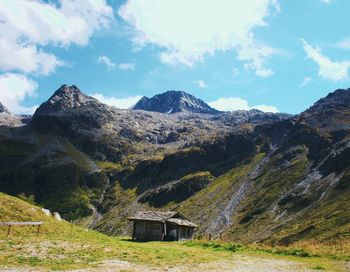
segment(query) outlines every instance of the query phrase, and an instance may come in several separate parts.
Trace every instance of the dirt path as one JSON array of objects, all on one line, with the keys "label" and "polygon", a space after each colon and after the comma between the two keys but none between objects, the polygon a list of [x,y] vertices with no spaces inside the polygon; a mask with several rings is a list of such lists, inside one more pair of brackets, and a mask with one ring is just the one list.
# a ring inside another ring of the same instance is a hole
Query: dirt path
[{"label": "dirt path", "polygon": [[[224,271],[247,272],[274,272],[281,271],[288,272],[292,272],[315,271],[305,268],[304,264],[286,260],[269,258],[263,257],[253,257],[249,256],[235,255],[231,261],[222,261],[205,264],[198,265],[192,269],[188,270],[181,270],[184,271],[209,271],[214,272]],[[173,270],[176,271],[182,271],[180,270]]]},{"label": "dirt path", "polygon": [[[242,255],[238,254],[231,257],[233,258],[229,260],[211,262],[192,265],[186,265],[164,268],[148,267],[148,266],[131,263],[125,261],[113,260],[107,260],[100,264],[96,267],[87,269],[73,270],[68,272],[100,272],[104,271],[109,272],[121,271],[126,272],[184,272],[226,272],[230,271],[239,272],[307,272],[316,271],[314,266],[308,268],[306,264],[300,262],[278,258],[263,256]],[[343,263],[343,267],[335,270],[321,270],[324,271],[350,271],[350,262],[346,263]]]},{"label": "dirt path", "polygon": [[[117,271],[142,272],[194,272],[200,271],[221,272],[229,271],[242,272],[292,272],[315,271],[311,269],[307,269],[304,264],[287,260],[262,257],[239,255],[234,255],[231,260],[206,263],[193,265],[163,268],[149,267],[144,265],[131,263],[126,261],[114,260],[107,260],[99,264],[95,267],[82,269],[69,270],[69,272],[113,272]],[[1,272],[9,272],[15,271],[19,272],[40,271],[46,271],[35,268],[9,268],[7,269],[0,269]]]},{"label": "dirt path", "polygon": [[[241,272],[308,272],[315,271],[315,268],[307,268],[306,264],[295,261],[264,256],[251,256],[237,254],[237,255],[232,256],[232,259],[228,260],[205,263],[189,265],[184,265],[172,267],[153,267],[141,264],[131,263],[126,261],[114,260],[107,260],[97,263],[92,264],[92,268],[86,268],[70,270],[64,270],[68,272],[114,272],[118,271],[129,272],[204,272],[226,272],[230,271]],[[42,272],[50,271],[40,268],[8,267],[10,268],[0,268],[0,272],[28,272],[37,271]],[[350,271],[350,263],[344,263],[342,268],[333,269],[323,270],[324,271]]]}]

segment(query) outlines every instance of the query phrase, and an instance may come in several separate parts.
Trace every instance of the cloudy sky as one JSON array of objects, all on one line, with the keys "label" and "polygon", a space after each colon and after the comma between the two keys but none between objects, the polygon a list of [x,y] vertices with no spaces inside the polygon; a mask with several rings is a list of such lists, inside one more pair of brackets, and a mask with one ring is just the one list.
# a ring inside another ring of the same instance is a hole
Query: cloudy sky
[{"label": "cloudy sky", "polygon": [[293,1],[271,0],[85,0],[0,0],[0,101],[14,113],[31,113],[62,84],[74,84],[87,94],[92,95],[104,102],[122,108],[130,107],[143,95],[150,96],[168,90],[184,90],[202,99],[218,109],[229,110],[257,108],[264,111],[299,113],[329,92],[339,88],[350,88],[350,41],[349,22],[350,0],[311,0]]}]

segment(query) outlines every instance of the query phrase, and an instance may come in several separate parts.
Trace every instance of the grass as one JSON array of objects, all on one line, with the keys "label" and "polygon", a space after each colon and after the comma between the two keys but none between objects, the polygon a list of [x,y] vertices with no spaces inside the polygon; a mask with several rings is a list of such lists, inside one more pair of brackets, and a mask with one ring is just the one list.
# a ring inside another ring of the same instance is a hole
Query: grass
[{"label": "grass", "polygon": [[[42,237],[28,236],[25,240],[18,237],[10,238],[5,242],[2,240],[0,244],[3,252],[0,252],[0,263],[4,266],[16,266],[18,262],[23,265],[44,267],[51,269],[70,269],[88,267],[93,266],[104,260],[117,260],[128,261],[140,264],[146,264],[151,267],[169,267],[185,264],[194,264],[219,260],[224,259],[229,257],[229,253],[225,252],[214,254],[210,251],[205,249],[186,247],[179,243],[164,243],[158,242],[138,243],[119,238],[113,238],[88,232],[83,235],[75,230],[72,236],[62,237],[50,235],[40,236]],[[30,255],[35,253],[35,257]]]},{"label": "grass", "polygon": [[321,256],[326,257],[331,259],[340,260],[350,261],[350,241],[345,239],[341,239],[332,241],[322,242],[315,240],[298,241],[289,246],[288,248],[301,248],[307,252],[312,256]]},{"label": "grass", "polygon": [[39,207],[30,204],[20,199],[0,193],[0,221],[44,221],[39,237],[35,233],[35,228],[29,226],[25,227],[13,227],[10,237],[6,236],[6,227],[0,227],[0,268],[28,267],[32,269],[39,268],[50,270],[56,270],[75,269],[87,267],[94,267],[106,260],[113,260],[126,261],[146,266],[150,268],[168,268],[185,265],[190,266],[202,263],[221,261],[229,261],[233,259],[234,253],[248,257],[270,258],[271,259],[280,258],[304,263],[306,267],[318,270],[341,271],[342,262],[333,260],[325,256],[316,256],[306,251],[300,250],[264,247],[260,245],[246,246],[235,243],[225,243],[217,241],[166,242],[158,242],[138,243],[122,237],[112,237],[76,226],[64,221],[56,221],[53,217],[45,215]]},{"label": "grass", "polygon": [[230,243],[214,242],[204,241],[198,240],[193,241],[185,242],[184,245],[191,247],[199,247],[211,249],[215,251],[223,251],[236,252],[244,249],[247,248],[243,246],[243,245],[235,243]]},{"label": "grass", "polygon": [[273,258],[281,258],[304,263],[309,268],[314,270],[343,271],[342,265],[338,262],[339,260],[348,261],[350,260],[350,254],[346,259],[342,254],[341,256],[336,254],[333,255],[328,252],[318,253],[310,251],[304,248],[298,248],[293,246],[285,247],[274,247],[262,244],[257,244],[243,245],[238,243],[214,241],[194,240],[196,241],[185,242],[184,245],[191,247],[198,247],[212,250],[216,252],[228,252],[246,255],[254,255],[273,256]]},{"label": "grass", "polygon": [[319,265],[312,268],[314,270],[325,270],[325,268],[321,266],[320,267]]},{"label": "grass", "polygon": [[110,237],[97,232],[85,229],[71,224],[63,220],[58,222],[53,218],[44,214],[39,207],[34,206],[20,199],[0,193],[0,209],[1,221],[44,221],[40,235],[36,237],[35,228],[30,226],[26,227],[13,227],[11,233],[10,237],[6,237],[7,227],[0,227],[0,266],[17,266],[18,264],[36,267],[37,266],[43,267],[49,269],[69,269],[92,266],[101,261],[111,259],[123,260],[153,266],[174,266],[183,263],[198,263],[216,260],[222,258],[227,257],[227,253],[218,254],[212,255],[211,252],[204,249],[186,247],[179,243],[162,243],[158,242],[142,243],[137,243],[121,238]]},{"label": "grass", "polygon": [[209,180],[214,178],[209,171],[203,171],[201,172],[197,172],[189,174],[181,178],[181,181],[189,181],[198,180],[205,179]]},{"label": "grass", "polygon": [[290,252],[292,254],[279,253],[275,253],[260,249],[251,248],[236,244],[230,244],[215,242],[203,242],[199,241],[189,242],[157,242],[139,243],[131,241],[122,238],[110,237],[91,231],[87,231],[74,227],[72,234],[61,235],[57,234],[45,234],[38,237],[34,235],[28,235],[25,237],[18,234],[9,239],[4,239],[1,236],[0,247],[0,269],[2,266],[13,267],[24,266],[45,268],[51,270],[77,269],[87,267],[94,267],[106,260],[117,260],[126,261],[147,266],[151,268],[169,268],[184,265],[195,265],[201,263],[206,263],[220,261],[228,261],[233,258],[233,254],[238,254],[243,256],[276,259],[280,258],[304,263],[306,267],[319,270],[322,269],[330,271],[341,271],[341,266],[339,262],[325,258],[306,256],[301,257]]},{"label": "grass", "polygon": [[108,170],[113,170],[118,171],[122,169],[122,165],[118,163],[114,163],[109,161],[96,161],[96,164],[99,169]]}]

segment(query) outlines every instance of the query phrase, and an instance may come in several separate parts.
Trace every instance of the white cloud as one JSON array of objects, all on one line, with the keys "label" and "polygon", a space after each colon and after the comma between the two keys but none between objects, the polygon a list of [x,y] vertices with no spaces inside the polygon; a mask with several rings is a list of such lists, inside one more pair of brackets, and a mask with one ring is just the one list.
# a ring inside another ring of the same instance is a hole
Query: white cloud
[{"label": "white cloud", "polygon": [[133,70],[131,71],[135,70],[135,64],[133,63],[120,63],[119,65],[118,63],[118,68],[121,70],[125,71],[129,70]]},{"label": "white cloud", "polygon": [[41,50],[38,50],[36,46],[31,44],[25,44],[18,42],[14,42],[0,37],[0,70],[4,71],[8,71],[17,70],[22,72],[29,73],[33,72],[42,74],[47,75],[53,71],[54,71],[56,67],[63,65],[63,62],[57,59],[54,55],[45,53]]},{"label": "white cloud", "polygon": [[208,88],[208,87],[205,82],[204,80],[200,79],[199,80],[195,80],[194,83],[195,84],[200,88],[204,89]]},{"label": "white cloud", "polygon": [[336,47],[343,49],[350,49],[350,38],[345,38],[347,39],[344,39],[341,41],[335,44],[335,48]]},{"label": "white cloud", "polygon": [[312,78],[310,77],[304,77],[303,81],[300,85],[300,87],[304,87],[305,86],[310,82]]},{"label": "white cloud", "polygon": [[133,63],[121,63],[117,64],[115,63],[110,59],[106,56],[99,56],[97,60],[99,63],[103,63],[109,69],[113,69],[116,67],[121,70],[124,71],[131,70],[131,71],[135,70],[135,64]]},{"label": "white cloud", "polygon": [[257,105],[250,108],[251,109],[255,109],[265,112],[270,112],[275,113],[279,112],[277,108],[278,107],[266,105],[264,104],[260,104],[262,105]]},{"label": "white cloud", "polygon": [[249,110],[249,109],[248,101],[245,100],[240,98],[236,98],[230,97],[232,98],[218,98],[217,100],[210,102],[208,102],[209,105],[214,108],[222,111],[226,111],[243,110]]},{"label": "white cloud", "polygon": [[113,11],[107,4],[105,0],[57,0],[54,5],[52,1],[45,2],[41,0],[5,0],[0,2],[0,71],[13,73],[0,74],[0,101],[4,103],[10,110],[16,113],[32,113],[36,107],[25,107],[21,105],[26,97],[34,95],[38,84],[24,75],[16,73],[21,72],[27,74],[40,74],[47,75],[51,73],[59,66],[64,65],[63,61],[60,60],[54,55],[45,51],[49,45],[55,47],[59,46],[66,47],[73,43],[82,46],[86,45],[94,32],[99,29],[108,25],[113,17]]},{"label": "white cloud", "polygon": [[0,75],[0,87],[1,85],[0,94],[0,100],[11,112],[16,113],[21,113],[32,114],[38,106],[30,107],[25,107],[20,104],[22,103],[27,96],[31,96],[35,95],[37,88],[37,83],[34,81],[29,79],[23,75],[11,73],[8,73]]},{"label": "white cloud", "polygon": [[247,44],[241,47],[238,51],[238,59],[243,61],[247,61],[244,66],[247,69],[251,69],[255,71],[256,75],[260,76],[261,77],[267,77],[273,75],[273,71],[270,69],[266,68],[266,59],[274,54],[275,54],[274,50],[268,46],[264,46],[258,47],[253,43],[249,44]]},{"label": "white cloud", "polygon": [[225,111],[246,110],[257,109],[266,112],[278,112],[278,110],[276,107],[263,104],[262,105],[250,106],[249,105],[248,101],[240,98],[228,97],[230,98],[219,98],[216,100],[208,103],[210,106],[218,110]]},{"label": "white cloud", "polygon": [[314,47],[310,45],[303,39],[301,39],[303,43],[303,48],[307,55],[307,57],[317,63],[319,67],[318,76],[335,81],[343,80],[348,78],[348,70],[350,67],[350,61],[334,61],[330,60],[327,56],[323,55],[319,47]]},{"label": "white cloud", "polygon": [[335,0],[321,0],[322,3],[329,4],[332,2],[335,2]]},{"label": "white cloud", "polygon": [[100,63],[102,63],[106,65],[108,69],[111,69],[115,67],[117,65],[111,61],[107,56],[99,56],[97,60]]},{"label": "white cloud", "polygon": [[55,56],[44,52],[42,48],[48,45],[59,46],[67,46],[72,43],[80,45],[86,45],[93,32],[98,29],[107,25],[111,19],[113,14],[112,9],[107,5],[105,0],[78,0],[74,1],[66,0],[60,0],[57,5],[46,3],[36,0],[29,1],[17,0],[0,1],[0,27],[1,39],[0,44],[1,48],[0,69],[4,71],[18,70],[27,73],[33,72],[47,74],[51,72],[58,66],[63,64]]},{"label": "white cloud", "polygon": [[142,97],[143,96],[134,96],[125,98],[107,97],[102,94],[98,93],[94,94],[91,95],[91,96],[101,101],[101,102],[106,104],[112,106],[122,109],[128,109],[135,105]]},{"label": "white cloud", "polygon": [[138,48],[151,44],[155,44],[165,49],[159,54],[162,62],[170,64],[182,63],[191,66],[195,63],[203,60],[205,56],[212,55],[217,51],[225,51],[235,49],[238,53],[238,59],[247,63],[246,68],[254,70],[258,76],[270,76],[273,72],[266,67],[266,59],[274,53],[273,49],[265,45],[261,45],[254,39],[253,29],[260,26],[265,26],[264,18],[268,16],[272,7],[279,11],[279,6],[277,0],[248,0],[244,1],[236,0],[207,1],[197,0],[145,0],[141,1],[129,0],[119,9],[119,15],[135,29],[133,42]]},{"label": "white cloud", "polygon": [[24,39],[31,43],[43,45],[50,43],[62,45],[68,45],[71,43],[82,45],[86,45],[93,32],[99,28],[107,25],[112,16],[112,9],[107,5],[105,0],[60,0],[58,5],[50,4],[35,0],[34,1],[13,0],[9,1],[0,1],[0,16],[2,20],[0,28],[2,35],[12,40]]}]

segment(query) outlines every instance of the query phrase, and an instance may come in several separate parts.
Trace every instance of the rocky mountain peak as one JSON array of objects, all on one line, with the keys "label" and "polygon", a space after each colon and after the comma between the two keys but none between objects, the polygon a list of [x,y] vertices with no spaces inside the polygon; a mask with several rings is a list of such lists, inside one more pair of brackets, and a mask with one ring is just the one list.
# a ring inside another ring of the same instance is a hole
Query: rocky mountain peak
[{"label": "rocky mountain peak", "polygon": [[38,108],[35,114],[38,114],[54,112],[75,108],[80,106],[94,103],[99,102],[95,98],[88,96],[81,92],[79,88],[74,85],[70,86],[66,85],[62,85],[58,90],[56,90],[52,96]]},{"label": "rocky mountain peak", "polygon": [[0,113],[10,114],[9,110],[0,102]]},{"label": "rocky mountain peak", "polygon": [[327,96],[320,99],[312,106],[308,109],[299,115],[301,115],[302,116],[322,111],[329,111],[332,109],[336,111],[338,110],[345,109],[349,109],[350,111],[350,88],[346,89],[339,89],[335,91],[328,94]]},{"label": "rocky mountain peak", "polygon": [[312,108],[319,107],[330,106],[332,105],[350,107],[350,88],[346,89],[339,89],[333,92],[328,94],[326,97],[322,98],[316,102]]},{"label": "rocky mountain peak", "polygon": [[166,92],[156,95],[151,98],[146,97],[142,97],[139,101],[132,109],[151,111],[170,114],[181,112],[193,113],[214,114],[218,114],[220,112],[212,108],[202,100],[197,98],[194,96],[183,91],[170,90]]},{"label": "rocky mountain peak", "polygon": [[348,89],[339,89],[329,94],[325,97],[318,100],[315,104],[305,111],[299,115],[297,119],[301,122],[309,125],[315,127],[325,130],[335,130],[350,129],[350,125],[348,123],[350,116],[350,88]]}]

